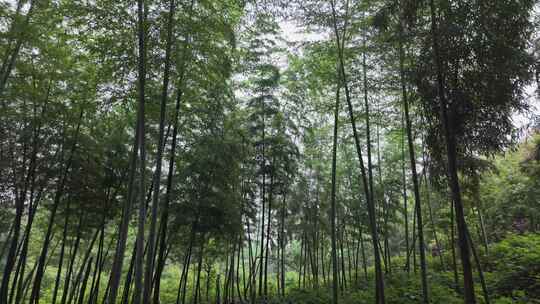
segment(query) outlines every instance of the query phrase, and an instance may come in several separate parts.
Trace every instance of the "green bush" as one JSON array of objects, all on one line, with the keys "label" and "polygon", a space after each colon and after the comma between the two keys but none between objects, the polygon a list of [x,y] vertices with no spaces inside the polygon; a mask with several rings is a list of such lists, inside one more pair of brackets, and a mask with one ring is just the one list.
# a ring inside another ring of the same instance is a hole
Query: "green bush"
[{"label": "green bush", "polygon": [[493,290],[496,295],[506,297],[525,302],[512,302],[515,303],[532,303],[533,299],[540,300],[540,235],[531,233],[522,235],[510,235],[493,247],[490,258],[494,266],[494,272],[490,279]]},{"label": "green bush", "polygon": [[288,293],[285,300],[278,302],[270,302],[273,303],[279,303],[310,304],[324,304],[331,303],[331,299],[330,297],[331,291],[328,289],[322,288],[318,290],[315,290],[291,289]]},{"label": "green bush", "polygon": [[[420,274],[411,272],[410,274],[400,271],[385,275],[385,291],[386,303],[391,304],[414,304],[421,303],[421,289]],[[456,293],[452,287],[453,280],[451,272],[439,273],[434,273],[430,271],[428,278],[430,297],[431,303],[460,304],[463,302],[462,296]],[[275,304],[287,304],[291,303],[298,304],[324,304],[331,303],[331,288],[321,288],[317,290],[309,290],[293,289],[289,291],[286,299],[281,301],[275,300],[268,302]],[[370,304],[375,302],[374,284],[373,278],[369,278],[368,284],[362,284],[347,291],[342,295],[340,292],[340,303],[345,304]]]}]

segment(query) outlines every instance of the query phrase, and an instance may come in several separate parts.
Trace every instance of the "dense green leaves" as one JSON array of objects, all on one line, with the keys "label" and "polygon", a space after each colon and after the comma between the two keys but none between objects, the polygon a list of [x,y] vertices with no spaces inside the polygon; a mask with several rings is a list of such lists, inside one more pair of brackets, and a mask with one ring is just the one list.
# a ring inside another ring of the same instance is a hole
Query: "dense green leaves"
[{"label": "dense green leaves", "polygon": [[[481,265],[472,264],[472,276],[478,282],[480,265],[494,303],[534,303],[538,301],[537,236],[540,226],[540,143],[535,115],[535,73],[538,79],[538,4],[532,0],[477,1],[433,0],[435,23],[432,29],[429,1],[320,1],[158,0],[130,1],[58,1],[17,0],[0,3],[0,294],[0,303],[93,304],[133,303],[141,294],[143,303],[329,303],[333,266],[339,282],[338,298],[340,303],[373,303],[377,299],[374,285],[376,268],[385,279],[385,303],[420,303],[419,248],[425,247],[430,302],[459,303],[463,295],[455,232],[469,231],[467,247],[474,246]],[[456,138],[456,182],[461,190],[463,216],[456,214],[446,184],[451,155],[445,147],[448,131]],[[418,214],[423,218],[424,244],[419,244]],[[418,179],[418,209],[414,203],[414,171]],[[331,234],[335,235],[335,263],[331,261]],[[138,150],[146,150],[145,162],[139,161]],[[332,167],[333,139],[336,143],[334,172]],[[449,129],[439,114],[446,109]],[[329,215],[334,204],[335,230]],[[404,99],[408,99],[408,119],[404,114]]]}]

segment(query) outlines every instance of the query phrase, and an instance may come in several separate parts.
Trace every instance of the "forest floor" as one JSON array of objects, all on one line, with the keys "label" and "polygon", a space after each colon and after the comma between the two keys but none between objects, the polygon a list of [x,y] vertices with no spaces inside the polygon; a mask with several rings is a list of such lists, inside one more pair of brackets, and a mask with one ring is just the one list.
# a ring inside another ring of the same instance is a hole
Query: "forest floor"
[{"label": "forest floor", "polygon": [[[482,251],[481,261],[488,291],[489,302],[493,304],[511,304],[540,303],[540,234],[510,235],[500,242],[490,244],[488,256]],[[405,261],[402,257],[392,258],[392,271],[385,274],[385,288],[386,304],[409,304],[421,302],[421,287],[419,270],[411,269],[410,273],[405,272],[403,265]],[[438,257],[430,257],[428,261],[429,271],[428,279],[431,303],[459,304],[463,303],[463,299],[455,283],[451,254],[446,253],[442,255],[442,260]],[[297,278],[290,276],[287,282],[289,286],[297,286],[288,290],[286,298],[272,298],[266,301],[260,301],[256,303],[279,304],[283,303],[300,304],[324,304],[331,303],[331,290],[325,283],[315,287],[308,287],[311,283],[308,279],[304,288],[299,288]],[[375,303],[374,294],[374,277],[372,268],[368,268],[367,281],[361,269],[359,274],[358,283],[354,284],[356,274],[346,275],[347,287],[340,290],[340,304],[370,304]],[[475,287],[478,303],[486,303],[478,274],[475,271]],[[459,287],[462,277],[459,271],[457,276]]]}]

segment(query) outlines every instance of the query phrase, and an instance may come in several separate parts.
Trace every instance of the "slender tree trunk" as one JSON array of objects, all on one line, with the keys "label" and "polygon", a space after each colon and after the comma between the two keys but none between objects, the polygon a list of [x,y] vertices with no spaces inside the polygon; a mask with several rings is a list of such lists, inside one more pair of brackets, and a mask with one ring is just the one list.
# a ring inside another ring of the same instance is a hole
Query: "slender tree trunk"
[{"label": "slender tree trunk", "polygon": [[[22,294],[22,285],[24,280],[24,276],[27,262],[27,256],[31,229],[35,215],[41,197],[42,189],[38,194],[36,201],[32,202],[33,190],[32,189],[30,196],[30,202],[27,226],[25,227],[25,231],[22,242],[22,247],[18,254],[19,258],[17,262],[17,267],[16,272],[13,279],[12,289],[10,293],[10,304],[15,300],[15,304],[19,304],[21,300]],[[35,188],[33,185],[34,181],[33,179],[31,188]]]},{"label": "slender tree trunk", "polygon": [[353,257],[354,277],[354,282],[357,287],[359,284],[358,274],[359,274],[359,259],[360,245],[360,241],[358,237],[358,239],[355,244],[354,240],[353,243],[353,247],[354,245],[353,252]]},{"label": "slender tree trunk", "polygon": [[36,262],[33,267],[29,274],[28,274],[24,280],[22,288],[23,292],[22,300],[25,301],[29,292],[30,288],[29,289],[30,284],[29,284],[34,274],[36,269],[37,269],[38,263]]},{"label": "slender tree trunk", "polygon": [[231,255],[231,261],[229,271],[229,285],[228,298],[229,296],[231,302],[233,301],[234,297],[234,274],[236,261],[235,257],[236,249],[236,245],[237,244],[233,243],[233,249]]},{"label": "slender tree trunk", "polygon": [[[139,51],[138,64],[138,104],[139,134],[139,155],[140,159],[139,174],[139,209],[137,231],[137,235],[134,278],[134,291],[133,304],[140,304],[143,288],[143,273],[145,233],[146,210],[145,197],[145,179],[146,161],[145,138],[145,93],[146,71],[146,12],[144,0],[138,0],[138,47]],[[157,188],[155,193],[159,192]]]},{"label": "slender tree trunk", "polygon": [[61,245],[60,255],[58,264],[58,268],[53,292],[52,304],[55,304],[56,302],[57,295],[60,282],[61,275],[63,263],[65,249],[65,245],[67,237],[67,231],[69,219],[70,209],[70,200],[68,200],[66,208],[66,212],[64,225],[63,230]]},{"label": "slender tree trunk", "polygon": [[[319,278],[319,253],[318,255],[320,245],[319,242],[319,228],[317,222],[317,220],[315,220],[315,231],[313,236],[314,250],[314,264],[313,262],[314,268],[314,288],[317,289],[319,288],[320,279]],[[316,212],[315,219],[319,219],[320,215],[318,211],[314,211]]]},{"label": "slender tree trunk", "polygon": [[[403,37],[400,37],[399,41],[400,65],[401,82],[405,121],[410,162],[410,166],[412,173],[413,187],[415,199],[415,208],[418,232],[421,270],[422,294],[423,303],[425,304],[429,303],[426,262],[424,243],[423,224],[418,175],[416,168],[416,159],[414,147],[414,141],[412,133],[412,125],[409,112],[409,108],[408,95],[406,90],[406,86],[404,62],[404,53],[402,41]],[[402,30],[400,24],[400,36],[402,36]]]},{"label": "slender tree trunk", "polygon": [[303,236],[304,248],[304,254],[302,258],[303,262],[302,263],[304,264],[303,271],[301,275],[302,284],[302,288],[306,289],[306,278],[307,268],[309,264],[307,263],[308,255],[308,243],[306,234],[305,231]]},{"label": "slender tree trunk", "polygon": [[196,283],[194,291],[195,292],[193,304],[199,304],[198,299],[200,291],[200,276],[202,267],[202,263],[204,250],[204,244],[205,240],[204,235],[204,233],[201,237],[201,242],[200,246],[199,259],[198,263],[196,279]]},{"label": "slender tree trunk", "polygon": [[[188,250],[185,257],[179,285],[177,297],[176,304],[180,303],[185,304],[186,290],[187,283],[189,271],[189,267],[191,262],[192,251],[194,243],[197,223],[195,221],[192,225]],[[181,302],[179,301],[181,297]]]},{"label": "slender tree trunk", "polygon": [[[23,241],[22,251],[19,255],[20,257],[17,268],[17,273],[22,267],[20,283],[24,276],[24,272],[30,232],[37,207],[39,203],[42,191],[40,191],[37,199],[33,202],[33,197],[35,185],[37,162],[37,158],[39,143],[39,136],[41,132],[42,123],[35,128],[33,135],[32,152],[30,157],[30,161],[24,182],[22,192],[19,196],[15,195],[15,204],[16,212],[14,220],[12,224],[6,240],[6,245],[10,244],[2,278],[2,282],[0,286],[0,302],[8,302],[8,288],[11,274],[17,258],[17,249],[19,241],[19,237],[22,221],[22,217],[24,209],[24,203],[26,199],[29,185],[30,187],[30,201],[28,218]],[[48,89],[41,113],[41,117],[45,116],[47,102],[48,104],[50,90]],[[13,280],[13,287],[16,287],[17,278],[17,274]],[[0,259],[3,258],[5,247],[0,255]],[[21,293],[17,291],[17,299]],[[22,5],[20,0],[17,5]]]},{"label": "slender tree trunk", "polygon": [[[28,181],[30,181],[30,194],[27,221],[22,242],[22,247],[18,254],[19,258],[17,262],[17,269],[14,278],[10,298],[10,304],[15,300],[15,304],[19,304],[23,293],[22,286],[24,282],[24,277],[27,261],[27,256],[31,230],[37,209],[41,200],[44,186],[39,190],[35,198],[34,197],[36,173],[36,161],[38,150],[38,143],[39,135],[41,132],[41,123],[34,133],[34,138],[33,149],[27,176],[22,196],[22,200],[25,200],[27,189],[26,189]],[[42,118],[45,113],[45,107],[44,105],[41,115]],[[12,298],[16,289],[15,299]],[[48,97],[44,100],[48,102]],[[49,90],[46,95],[48,96]]]},{"label": "slender tree trunk", "polygon": [[[144,94],[145,68],[144,31],[143,0],[138,0],[138,19],[139,65],[139,91],[138,118],[136,123],[134,141],[130,159],[130,166],[128,180],[128,185],[127,198],[122,210],[122,216],[118,236],[118,240],[109,280],[107,296],[105,303],[110,304],[116,303],[117,294],[121,276],[126,245],[128,228],[131,215],[131,211],[134,199],[134,186],[137,164],[137,159],[139,147],[140,145],[144,151],[144,141],[141,142],[141,138],[144,138]],[[143,186],[139,190],[141,194],[140,211],[145,211],[145,206],[143,196],[145,192]],[[139,217],[139,224],[144,224],[145,217]],[[142,175],[140,183],[144,186],[144,178]],[[143,167],[140,172],[145,171]],[[141,159],[145,157],[141,154]],[[142,162],[141,167],[145,166]],[[137,236],[143,237],[142,234]]]},{"label": "slender tree trunk", "polygon": [[96,288],[99,287],[102,268],[101,267],[103,259],[104,235],[104,230],[105,222],[104,218],[103,218],[100,230],[100,234],[98,246],[98,251],[96,257],[96,261],[92,278],[92,282],[90,288],[90,294],[88,300],[88,304],[94,304],[95,299],[97,299],[97,295]]},{"label": "slender tree trunk", "polygon": [[247,302],[248,297],[247,297],[246,278],[245,259],[244,249],[242,245],[241,247],[241,256],[242,266],[241,264],[242,270],[242,282],[243,292],[243,296]]},{"label": "slender tree trunk", "polygon": [[280,246],[281,250],[280,263],[280,270],[281,292],[281,296],[285,298],[285,236],[285,229],[284,231],[286,212],[286,195],[287,194],[283,193],[282,204],[281,217]]},{"label": "slender tree trunk", "polygon": [[[34,264],[33,268],[26,278],[23,285],[23,292],[22,301],[25,302],[29,291],[30,291],[30,284],[29,284],[39,264],[39,260]],[[45,268],[49,263],[51,259],[52,255],[48,257],[47,257],[45,261]],[[54,252],[58,246],[59,242],[58,242],[53,246],[51,251]],[[53,234],[51,238],[53,238],[55,234]]]},{"label": "slender tree trunk", "polygon": [[427,180],[427,176],[424,176],[426,180],[427,193],[426,198],[426,202],[428,206],[429,215],[430,221],[433,231],[433,233],[438,252],[440,252],[438,254],[441,266],[444,269],[446,269],[443,259],[443,255],[441,254],[441,250],[442,246],[437,235],[437,231],[436,226],[434,220],[429,191],[430,191],[429,186]]},{"label": "slender tree trunk", "polygon": [[129,223],[131,216],[131,211],[134,198],[134,185],[138,151],[139,141],[139,133],[140,131],[138,126],[141,121],[137,121],[133,146],[130,158],[130,164],[128,180],[128,184],[127,197],[122,209],[122,216],[120,224],[117,243],[109,280],[107,296],[105,304],[115,304],[116,300],[122,272],[125,249],[126,249],[127,236]]},{"label": "slender tree trunk", "polygon": [[210,300],[209,296],[210,292],[210,280],[211,268],[206,270],[206,274],[205,291],[205,297],[207,304]]},{"label": "slender tree trunk", "polygon": [[450,212],[450,247],[451,249],[454,279],[454,283],[455,287],[458,292],[460,291],[459,284],[457,263],[456,259],[455,244],[456,243],[455,238],[455,224],[454,226],[455,220],[453,202],[454,201],[451,201]]},{"label": "slender tree trunk", "polygon": [[73,157],[76,150],[80,129],[84,112],[84,108],[81,108],[77,125],[73,144],[71,148],[70,154],[62,174],[57,183],[57,188],[55,194],[47,228],[45,235],[44,240],[39,258],[34,281],[30,298],[30,304],[38,303],[39,299],[42,279],[46,265],[46,260],[51,239],[52,230],[58,206],[62,197],[72,163]]},{"label": "slender tree trunk", "polygon": [[228,253],[226,256],[226,260],[224,266],[225,266],[224,275],[224,284],[223,299],[224,303],[228,303],[229,294],[230,276],[230,256]]},{"label": "slender tree trunk", "polygon": [[451,121],[448,116],[447,109],[448,105],[446,99],[444,88],[443,70],[439,49],[439,43],[437,35],[437,31],[436,16],[434,0],[430,0],[431,32],[437,75],[438,93],[441,110],[441,119],[446,145],[448,164],[448,179],[456,214],[456,218],[460,253],[463,270],[465,303],[470,304],[476,303],[469,248],[467,241],[466,230],[466,225],[458,176],[456,138]]},{"label": "slender tree trunk", "polygon": [[[480,182],[479,178],[478,173],[475,173],[475,175],[473,178],[473,188],[475,203],[474,209],[476,209],[478,218],[478,222],[480,227],[480,237],[481,237],[486,255],[487,256],[489,251],[488,244],[487,236],[484,224],[484,222],[481,210],[481,205],[482,205],[480,193]],[[472,250],[472,245],[471,248]]]},{"label": "slender tree trunk", "polygon": [[[31,0],[30,3],[29,9],[25,17],[24,22],[22,26],[18,25],[15,19],[13,22],[11,32],[21,28],[21,33],[18,35],[15,46],[11,54],[8,55],[9,49],[6,52],[5,60],[2,65],[0,77],[0,100],[3,96],[11,72],[15,65],[18,55],[23,44],[25,39],[25,29],[26,31],[31,17],[33,14],[35,5],[35,1]],[[18,1],[19,6],[23,1]],[[18,5],[17,11],[19,12],[20,8]],[[3,103],[4,107],[6,106],[4,101]]]},{"label": "slender tree trunk", "polygon": [[[243,258],[241,258],[241,252],[243,251],[243,247],[242,234],[240,233],[238,237],[238,249],[236,259],[237,259],[236,268],[236,281],[235,279],[236,286],[236,290],[238,298],[240,302],[243,302],[241,290],[240,292],[240,264],[242,263],[243,266]],[[208,298],[207,301],[209,300]]]},{"label": "slender tree trunk", "polygon": [[[436,226],[434,220],[432,206],[431,207],[430,183],[427,174],[427,169],[424,169],[423,174],[424,179],[426,188],[426,202],[428,207],[430,223],[432,227],[434,237],[438,252],[438,254],[442,269],[446,269],[443,259],[443,256],[441,250],[442,246],[437,235],[437,231]],[[427,162],[425,152],[422,153],[423,165],[424,168],[428,168],[428,164]],[[422,150],[425,151],[423,146]],[[424,140],[421,141],[424,143]],[[424,146],[424,144],[421,145]]]},{"label": "slender tree trunk", "polygon": [[[182,59],[177,87],[174,119],[173,122],[173,130],[171,148],[169,158],[169,165],[168,170],[166,190],[160,222],[159,241],[160,246],[158,254],[156,276],[154,286],[154,293],[153,298],[154,304],[159,304],[159,295],[162,272],[165,264],[165,251],[167,240],[167,231],[169,212],[169,208],[171,197],[176,157],[176,150],[177,146],[179,117],[181,101],[183,94],[183,89],[188,49],[189,35],[187,35],[184,43],[184,47],[182,53]],[[190,9],[189,8],[190,20],[195,0],[191,0]],[[171,10],[173,16],[175,10],[173,6]],[[171,0],[171,5],[173,5],[175,0]],[[171,18],[170,23],[175,22]]]},{"label": "slender tree trunk", "polygon": [[[370,118],[369,104],[368,99],[368,91],[366,55],[366,40],[364,37],[363,42],[363,46],[364,50],[362,53],[363,84],[364,105],[365,111],[366,137],[366,142],[367,152],[366,150],[368,165],[367,167],[368,171],[368,179],[370,198],[371,202],[373,205],[374,217],[376,212],[375,199],[375,195],[373,185],[373,178],[371,144]],[[387,266],[386,260],[384,265]],[[343,53],[343,50],[339,51]],[[380,297],[379,293],[377,296]]]},{"label": "slender tree trunk", "polygon": [[379,252],[378,245],[379,241],[377,228],[375,207],[372,194],[369,190],[368,181],[361,150],[358,132],[356,126],[356,121],[351,101],[347,79],[347,75],[345,72],[342,41],[340,37],[337,25],[337,18],[335,10],[334,1],[331,1],[332,6],[333,24],[336,37],[336,44],[338,48],[338,52],[339,66],[345,92],[349,115],[354,137],[357,155],[360,165],[362,183],[368,207],[368,213],[374,253],[374,262],[376,278],[376,304],[385,304],[384,287],[384,280],[381,265],[380,250]]},{"label": "slender tree trunk", "polygon": [[268,297],[268,265],[269,251],[269,247],[271,227],[271,215],[273,196],[273,192],[274,174],[272,171],[270,174],[269,196],[268,200],[267,227],[265,250],[264,271],[264,294],[265,298]]},{"label": "slender tree trunk", "polygon": [[[137,244],[138,240],[136,239],[131,256],[130,262],[129,269],[125,282],[124,287],[121,303],[127,303],[129,299],[129,294],[131,286],[133,275],[137,250]],[[148,205],[152,196],[153,186],[152,182],[148,191],[146,198],[146,205]],[[107,286],[107,290],[105,295],[106,299],[109,299],[110,284]],[[148,243],[147,242],[144,250],[143,257],[148,247]],[[136,158],[132,159],[132,164],[135,165],[136,163]],[[133,197],[134,192],[130,194],[128,190],[128,196]],[[134,172],[130,172],[130,175],[135,173],[134,167],[132,167]],[[116,258],[113,262],[113,268],[115,265]],[[109,300],[104,300],[104,304],[108,302],[105,302]],[[117,251],[115,254],[118,254],[118,249]],[[125,213],[125,207],[123,211]],[[123,226],[121,223],[121,229]],[[122,221],[124,220],[122,217]],[[125,243],[124,241],[124,247]],[[125,246],[124,250],[125,251]]]},{"label": "slender tree trunk", "polygon": [[339,244],[340,248],[341,266],[342,278],[343,285],[341,287],[342,294],[346,288],[347,289],[346,269],[345,264],[344,242],[344,225],[345,224],[342,224],[343,228],[339,228],[340,236],[340,240]]},{"label": "slender tree trunk", "polygon": [[[401,152],[402,156],[402,172],[403,194],[404,209],[403,214],[404,214],[405,232],[405,247],[407,255],[406,256],[406,261],[405,268],[408,275],[410,272],[410,258],[409,251],[410,247],[409,240],[409,231],[408,208],[407,185],[406,176],[406,172],[405,167],[406,163],[405,158],[405,140],[402,134]],[[404,115],[402,115],[402,128],[404,127],[404,123],[403,119]]]},{"label": "slender tree trunk", "polygon": [[[100,285],[100,281],[103,269],[106,261],[109,256],[110,249],[111,249],[114,242],[114,238],[111,238],[108,245],[104,255],[102,255],[102,260],[100,263],[100,267],[98,273],[98,277],[94,291],[93,289],[94,297],[93,301],[88,304],[93,304],[97,303],[99,296]],[[108,296],[109,289],[110,285],[107,285],[104,292],[103,298],[101,303],[105,303]]]},{"label": "slender tree trunk", "polygon": [[83,216],[82,211],[79,216],[79,223],[77,227],[76,238],[75,242],[70,253],[70,259],[68,269],[66,273],[64,285],[60,304],[64,304],[66,303],[69,290],[75,261],[77,255],[80,242],[82,235],[82,230]]},{"label": "slender tree trunk", "polygon": [[12,223],[9,230],[5,241],[3,245],[2,244],[2,248],[0,251],[0,259],[3,259],[9,244],[10,244],[10,240],[13,235],[16,224]]},{"label": "slender tree trunk", "polygon": [[336,92],[336,100],[334,110],[334,124],[333,135],[332,158],[332,171],[331,206],[330,216],[331,216],[331,239],[332,273],[332,304],[338,304],[338,292],[339,286],[338,282],[337,255],[336,216],[336,173],[337,153],[339,114],[340,94],[340,86],[338,85]]},{"label": "slender tree trunk", "polygon": [[480,225],[481,233],[483,241],[486,257],[487,256],[489,255],[489,244],[486,231],[483,214],[482,211],[482,205],[480,201],[479,201],[477,206],[476,207],[478,215],[478,220]]},{"label": "slender tree trunk", "polygon": [[220,288],[220,274],[218,274],[216,280],[216,304],[220,304],[221,303]]},{"label": "slender tree trunk", "polygon": [[74,297],[76,297],[76,287],[78,286],[82,279],[84,274],[84,269],[89,259],[96,240],[99,234],[99,229],[97,229],[86,251],[82,260],[80,268],[75,279],[75,281],[67,303],[71,304]]},{"label": "slender tree trunk", "polygon": [[385,211],[384,214],[383,225],[384,223],[384,232],[385,236],[384,243],[385,250],[384,250],[386,254],[386,259],[385,266],[387,266],[387,272],[390,273],[392,272],[391,254],[389,241],[388,236],[388,231],[389,229],[388,224],[388,220],[390,209],[389,211],[388,205],[386,201],[383,201]]},{"label": "slender tree trunk", "polygon": [[171,52],[173,41],[174,20],[175,8],[175,0],[169,0],[169,11],[167,21],[167,29],[165,57],[165,64],[160,109],[160,121],[159,126],[158,149],[156,157],[156,168],[154,174],[154,187],[155,189],[152,202],[151,211],[151,220],[148,238],[149,246],[144,279],[143,300],[143,304],[149,304],[152,290],[152,281],[154,270],[155,253],[156,241],[156,235],[155,235],[157,223],[159,198],[160,194],[160,187],[162,163],[164,146],[164,137],[166,110],[166,106],[167,102],[169,85],[169,78],[171,62]]},{"label": "slender tree trunk", "polygon": [[[264,259],[264,244],[265,244],[264,240],[265,234],[264,232],[266,200],[266,169],[265,146],[265,119],[263,114],[262,152],[262,183],[261,188],[262,214],[260,236],[260,245],[259,262],[262,266],[259,269],[259,278],[258,293],[259,297],[263,296],[263,269],[262,265]],[[262,101],[263,107],[263,112],[264,114],[264,101]]]},{"label": "slender tree trunk", "polygon": [[[252,302],[254,301],[253,292],[253,275],[254,271],[253,267],[254,263],[253,258],[253,254],[251,236],[251,231],[249,218],[246,218],[247,233],[248,243],[248,268],[249,280],[248,285],[250,297]],[[246,295],[248,291],[246,287],[245,291]]]},{"label": "slender tree trunk", "polygon": [[128,304],[133,280],[133,275],[135,262],[136,250],[136,244],[135,244],[132,250],[132,252],[128,269],[128,271],[125,278],[123,292],[122,291],[121,303],[124,304]]},{"label": "slender tree trunk", "polygon": [[416,213],[417,209],[416,208],[416,204],[414,205],[413,220],[413,225],[412,230],[413,228],[412,244],[411,249],[413,260],[413,270],[416,275],[417,269],[417,259],[416,254],[417,254],[416,250],[417,234],[417,228],[416,230],[417,224],[418,224],[416,220],[417,220]]},{"label": "slender tree trunk", "polygon": [[360,238],[359,236],[360,241],[361,253],[362,259],[362,263],[364,275],[364,279],[366,283],[368,281],[367,264],[365,249],[363,235],[363,231],[361,225],[359,228]]},{"label": "slender tree trunk", "polygon": [[86,288],[88,280],[91,270],[92,263],[93,257],[90,257],[90,258],[87,264],[86,271],[84,275],[80,290],[78,302],[76,303],[81,304],[85,303],[84,302],[85,295],[86,291]]},{"label": "slender tree trunk", "polygon": [[307,248],[306,246],[307,251],[306,252],[306,258],[308,261],[309,268],[310,272],[308,274],[308,282],[311,283],[311,288],[314,288],[313,280],[314,278],[314,264],[312,244],[310,244],[310,241],[306,234],[306,242]]},{"label": "slender tree trunk", "polygon": [[2,64],[0,68],[0,75],[4,75],[6,69],[10,58],[10,50],[11,52],[13,41],[14,43],[15,30],[19,28],[17,22],[20,17],[24,2],[23,0],[18,0],[16,7],[15,12],[12,19],[9,30],[6,35],[9,39],[6,44],[6,49],[4,53],[3,58]]},{"label": "slender tree trunk", "polygon": [[480,260],[473,242],[469,231],[467,227],[467,236],[475,262],[476,263],[479,276],[483,293],[485,304],[490,304],[489,292],[488,291],[484,276],[484,274]]},{"label": "slender tree trunk", "polygon": [[[381,203],[383,210],[384,239],[385,264],[387,273],[391,271],[392,268],[391,263],[391,254],[390,250],[388,234],[389,234],[388,219],[390,212],[389,208],[385,194],[385,190],[383,181],[382,168],[383,166],[381,158],[380,147],[380,127],[381,123],[380,118],[381,117],[380,112],[377,105],[377,114],[378,118],[376,126],[377,152],[377,158],[378,178],[379,184],[382,189]],[[367,88],[367,83],[363,85]],[[367,79],[366,75],[364,78]],[[366,94],[367,97],[367,91]]]},{"label": "slender tree trunk", "polygon": [[254,302],[255,300],[255,288],[254,290],[255,281],[254,283],[255,277],[255,267],[254,267],[256,262],[254,258],[253,248],[252,244],[251,235],[251,231],[249,217],[246,221],[248,233],[247,232],[248,240],[248,252],[249,264],[248,262],[249,268],[249,282],[248,284],[251,301]]},{"label": "slender tree trunk", "polygon": [[[184,304],[185,302],[186,293],[186,289],[189,271],[190,261],[191,263],[192,244],[191,244],[189,249],[184,260],[184,262],[180,280],[179,285],[177,296],[177,300],[176,303],[178,304],[180,303]],[[181,298],[181,302],[180,301]]]},{"label": "slender tree trunk", "polygon": [[[353,273],[352,260],[351,254],[352,250],[351,249],[351,245],[345,234],[344,239],[346,244],[347,258],[347,264],[348,276],[349,284],[353,285],[353,281],[352,277]],[[345,228],[344,231],[346,232]]]},{"label": "slender tree trunk", "polygon": [[[325,264],[325,254],[324,250],[325,246],[321,246],[321,258],[320,256],[321,262],[321,267],[323,280],[323,284],[326,285],[327,285],[326,271]],[[323,245],[324,243],[324,236],[323,238]]]},{"label": "slender tree trunk", "polygon": [[71,277],[75,263],[75,259],[79,250],[79,245],[81,240],[82,228],[82,222],[83,218],[82,213],[79,216],[79,223],[77,226],[77,234],[75,238],[75,242],[71,248],[70,253],[70,257],[67,272],[66,270],[66,275],[64,279],[64,287],[62,291],[62,296],[60,302],[62,304],[66,303],[67,297],[68,292],[71,281]]},{"label": "slender tree trunk", "polygon": [[300,254],[299,258],[300,258],[299,264],[298,277],[298,288],[301,288],[301,280],[302,270],[304,266],[303,255],[304,257],[304,237],[302,232],[300,242]]}]

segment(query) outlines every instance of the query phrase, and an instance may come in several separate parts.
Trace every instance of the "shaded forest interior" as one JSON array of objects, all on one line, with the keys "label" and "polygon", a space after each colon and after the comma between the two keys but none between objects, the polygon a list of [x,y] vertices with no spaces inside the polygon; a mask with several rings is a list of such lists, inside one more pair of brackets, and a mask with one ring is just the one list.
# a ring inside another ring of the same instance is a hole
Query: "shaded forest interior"
[{"label": "shaded forest interior", "polygon": [[5,0],[0,5],[0,304],[211,304],[254,303],[334,304],[481,303],[485,304],[540,303],[540,2],[536,0],[325,0],[139,0],[135,1]]}]

